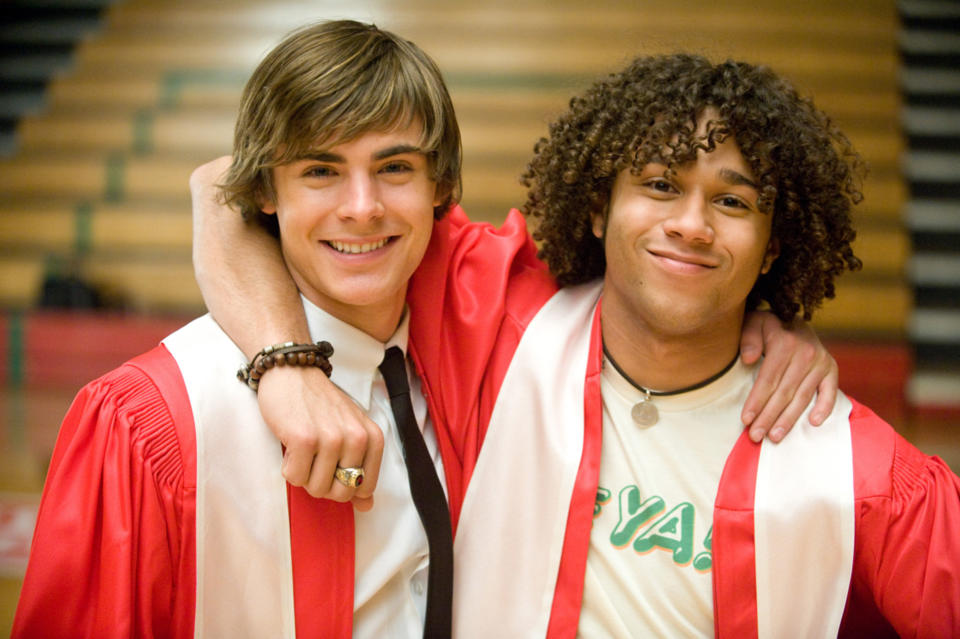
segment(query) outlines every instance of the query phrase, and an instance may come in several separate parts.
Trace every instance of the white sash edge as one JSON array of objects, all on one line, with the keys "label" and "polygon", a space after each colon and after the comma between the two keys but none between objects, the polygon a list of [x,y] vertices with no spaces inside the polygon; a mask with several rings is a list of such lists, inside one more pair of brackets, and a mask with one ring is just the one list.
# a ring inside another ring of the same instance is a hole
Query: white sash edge
[{"label": "white sash edge", "polygon": [[503,381],[478,461],[465,497],[455,542],[456,573],[470,577],[454,581],[454,637],[533,637],[546,635],[562,552],[567,516],[583,450],[584,382],[589,352],[591,324],[601,289],[600,283],[562,289],[539,311],[525,331]]},{"label": "white sash edge", "polygon": [[286,485],[280,470],[282,455],[281,446],[262,421],[255,393],[236,379],[236,371],[246,359],[209,315],[204,315],[167,337],[162,342],[177,362],[189,396],[196,429],[197,461],[196,527],[196,588],[195,637],[279,637],[291,639],[295,636],[292,563]]},{"label": "white sash edge", "polygon": [[852,574],[855,528],[852,447],[849,419],[853,404],[839,392],[837,402],[829,418],[819,427],[812,427],[807,420],[808,409],[780,445],[764,440],[761,447],[756,480],[754,512],[758,638],[803,637],[837,637]]}]

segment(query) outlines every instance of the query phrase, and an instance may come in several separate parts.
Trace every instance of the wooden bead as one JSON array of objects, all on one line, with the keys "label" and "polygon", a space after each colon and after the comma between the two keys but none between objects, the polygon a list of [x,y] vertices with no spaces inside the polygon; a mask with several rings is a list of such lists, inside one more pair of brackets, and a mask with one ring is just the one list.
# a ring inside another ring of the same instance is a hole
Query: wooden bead
[{"label": "wooden bead", "polygon": [[329,342],[322,341],[315,344],[298,344],[291,342],[269,346],[265,348],[253,358],[250,364],[238,370],[237,375],[239,380],[246,383],[249,387],[256,391],[259,385],[259,381],[267,370],[276,366],[314,366],[321,369],[329,377],[332,372],[332,365],[328,359],[335,351]]}]

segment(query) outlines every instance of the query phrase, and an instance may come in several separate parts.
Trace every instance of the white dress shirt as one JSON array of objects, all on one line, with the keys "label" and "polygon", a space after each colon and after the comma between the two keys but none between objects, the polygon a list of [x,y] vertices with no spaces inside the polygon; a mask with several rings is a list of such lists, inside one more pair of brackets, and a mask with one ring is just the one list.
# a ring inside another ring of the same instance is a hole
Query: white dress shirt
[{"label": "white dress shirt", "polygon": [[[397,346],[406,353],[409,328],[409,314],[405,313],[400,325],[392,337],[384,344],[360,330],[330,315],[302,297],[312,340],[327,340],[335,348],[330,360],[333,367],[331,380],[354,400],[381,429],[384,436],[384,448],[373,508],[367,512],[355,512],[355,551],[354,638],[422,638],[427,588],[428,545],[425,532],[411,496],[401,443],[384,381],[379,369],[386,347]],[[419,379],[408,363],[407,368],[414,414],[445,490],[444,472],[435,434],[429,418]]]}]

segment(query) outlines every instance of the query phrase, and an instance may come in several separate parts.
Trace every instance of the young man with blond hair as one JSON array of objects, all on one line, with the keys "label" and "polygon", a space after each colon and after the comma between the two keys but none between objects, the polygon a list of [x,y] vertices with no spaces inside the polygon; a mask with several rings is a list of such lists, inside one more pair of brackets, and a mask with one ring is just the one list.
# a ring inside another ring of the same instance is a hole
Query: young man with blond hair
[{"label": "young man with blond hair", "polygon": [[[267,55],[246,85],[236,129],[233,164],[224,185],[227,200],[278,234],[312,331],[300,344],[280,344],[255,355],[251,363],[208,314],[167,337],[162,344],[84,387],[64,420],[47,477],[29,564],[14,625],[13,637],[396,637],[449,636],[453,541],[443,488],[445,472],[458,477],[458,462],[443,451],[415,375],[405,393],[409,319],[405,312],[406,285],[429,244],[434,222],[459,194],[460,137],[452,105],[436,65],[417,46],[370,25],[344,21],[313,25],[294,33]],[[355,512],[349,504],[317,499],[283,481],[281,445],[261,420],[255,389],[259,380],[282,379],[281,367],[331,374],[371,424],[371,437],[381,440],[383,460],[344,460],[335,473],[345,490],[363,485],[363,464],[370,464],[366,491],[380,477],[377,508]]]}]

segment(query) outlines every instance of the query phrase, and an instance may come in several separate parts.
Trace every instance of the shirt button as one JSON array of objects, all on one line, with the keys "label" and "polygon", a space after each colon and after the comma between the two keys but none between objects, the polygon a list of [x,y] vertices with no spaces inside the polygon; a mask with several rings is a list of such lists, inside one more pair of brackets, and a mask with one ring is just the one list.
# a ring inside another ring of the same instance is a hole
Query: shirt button
[{"label": "shirt button", "polygon": [[413,589],[416,595],[423,596],[424,588],[422,584],[419,580],[415,580],[413,585]]}]

